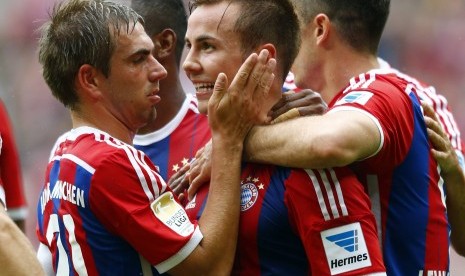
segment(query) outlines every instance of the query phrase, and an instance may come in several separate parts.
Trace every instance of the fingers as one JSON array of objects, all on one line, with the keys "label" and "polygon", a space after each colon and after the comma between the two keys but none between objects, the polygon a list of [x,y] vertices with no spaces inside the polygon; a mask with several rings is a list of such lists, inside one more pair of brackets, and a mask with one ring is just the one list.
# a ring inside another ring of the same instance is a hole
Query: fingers
[{"label": "fingers", "polygon": [[[267,97],[274,80],[274,72],[276,65],[276,60],[273,58],[269,58],[269,54],[268,50],[262,50],[258,56],[254,53],[250,55],[242,65],[231,83],[229,95],[233,101],[235,101],[240,98],[244,105],[244,112],[251,115],[251,122],[256,123],[263,123],[269,120],[265,114],[259,114],[260,106],[263,102],[262,99]],[[250,111],[246,109],[246,106],[250,107]]]},{"label": "fingers", "polygon": [[215,82],[215,83],[212,96],[209,100],[209,104],[212,103],[215,108],[216,108],[227,91],[228,81],[227,77],[224,73],[220,73],[217,78]]},{"label": "fingers", "polygon": [[284,93],[280,101],[274,106],[269,114],[274,119],[278,117],[292,109],[297,108],[299,112],[300,116],[304,116],[319,115],[325,113],[327,109],[327,105],[321,97],[322,96],[318,93],[309,89],[304,89],[297,93],[292,92],[290,93],[288,92]]},{"label": "fingers", "polygon": [[188,188],[189,184],[189,173],[190,165],[189,163],[185,165],[174,174],[171,177],[168,182],[169,187],[171,188],[174,194],[179,195],[185,190]]}]

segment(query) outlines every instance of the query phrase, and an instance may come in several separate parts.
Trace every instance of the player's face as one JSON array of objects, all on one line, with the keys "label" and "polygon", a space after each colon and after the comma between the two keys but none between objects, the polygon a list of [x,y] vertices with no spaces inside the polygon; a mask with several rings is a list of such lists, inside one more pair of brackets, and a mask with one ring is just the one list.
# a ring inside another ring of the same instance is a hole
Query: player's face
[{"label": "player's face", "polygon": [[105,106],[114,117],[128,128],[133,131],[145,125],[149,122],[155,119],[156,115],[155,105],[161,100],[157,94],[159,90],[159,80],[165,78],[167,73],[164,67],[153,57],[152,53],[154,46],[152,41],[145,31],[141,24],[137,23],[134,30],[129,34],[122,32],[117,39],[116,47],[113,55],[110,61],[110,70],[109,77],[104,79],[102,89],[105,99]]},{"label": "player's face", "polygon": [[[240,13],[240,7],[237,3],[229,5],[228,0],[217,4],[200,6],[193,11],[188,20],[188,25],[186,35],[186,45],[189,49],[183,67],[188,77],[194,85],[198,102],[199,111],[204,114],[207,114],[208,101],[212,94],[215,82],[219,73],[225,73],[230,84],[242,64],[245,60],[247,56],[243,53],[239,34],[233,31],[234,24]],[[270,97],[266,99],[267,104],[262,105],[264,113],[268,112],[271,108],[281,96],[281,90],[276,93],[270,93]]]}]

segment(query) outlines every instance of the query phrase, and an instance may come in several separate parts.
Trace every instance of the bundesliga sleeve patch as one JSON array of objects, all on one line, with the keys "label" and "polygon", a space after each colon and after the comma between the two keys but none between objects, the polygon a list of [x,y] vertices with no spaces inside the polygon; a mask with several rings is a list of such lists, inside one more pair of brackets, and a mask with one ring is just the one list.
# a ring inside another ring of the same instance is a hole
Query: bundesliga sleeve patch
[{"label": "bundesliga sleeve patch", "polygon": [[335,275],[366,267],[371,266],[371,261],[362,230],[359,222],[350,224],[326,230],[320,233],[331,274],[331,275]]},{"label": "bundesliga sleeve patch", "polygon": [[185,237],[191,235],[194,231],[194,226],[189,219],[185,211],[180,204],[177,203],[174,199],[172,192],[166,192],[159,197],[153,202],[151,204],[151,208],[156,217],[167,226],[178,234]]},{"label": "bundesliga sleeve patch", "polygon": [[346,94],[343,98],[339,99],[335,104],[335,106],[344,104],[349,103],[357,103],[363,105],[365,105],[373,95],[373,93],[364,91],[353,91],[355,92],[350,92]]}]

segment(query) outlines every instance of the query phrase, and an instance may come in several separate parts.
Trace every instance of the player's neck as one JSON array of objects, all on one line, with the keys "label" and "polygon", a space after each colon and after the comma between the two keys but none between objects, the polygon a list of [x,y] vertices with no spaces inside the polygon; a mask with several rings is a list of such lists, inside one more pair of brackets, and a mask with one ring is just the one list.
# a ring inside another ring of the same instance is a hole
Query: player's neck
[{"label": "player's neck", "polygon": [[376,68],[380,68],[376,56],[368,55],[364,54],[364,55],[351,52],[349,53],[345,52],[341,52],[341,56],[334,55],[325,65],[324,72],[325,85],[321,92],[324,100],[328,102],[332,100],[337,94],[349,84],[350,79],[361,74]]},{"label": "player's neck", "polygon": [[104,119],[105,115],[96,115],[88,114],[85,112],[77,112],[71,111],[71,115],[72,123],[73,128],[84,127],[91,127],[102,131],[107,133],[113,137],[124,142],[128,144],[132,144],[135,134],[135,130],[130,129],[119,121],[109,117],[108,121]]}]

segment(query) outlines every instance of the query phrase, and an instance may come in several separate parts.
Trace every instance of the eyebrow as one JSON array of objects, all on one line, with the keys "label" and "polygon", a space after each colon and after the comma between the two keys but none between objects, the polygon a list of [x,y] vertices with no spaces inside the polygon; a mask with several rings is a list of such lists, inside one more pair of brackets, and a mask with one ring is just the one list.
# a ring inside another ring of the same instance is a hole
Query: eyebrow
[{"label": "eyebrow", "polygon": [[[200,35],[199,37],[195,38],[195,43],[200,43],[207,40],[215,40],[215,38],[209,35]],[[190,42],[188,38],[187,39],[186,37],[185,42]]]}]

